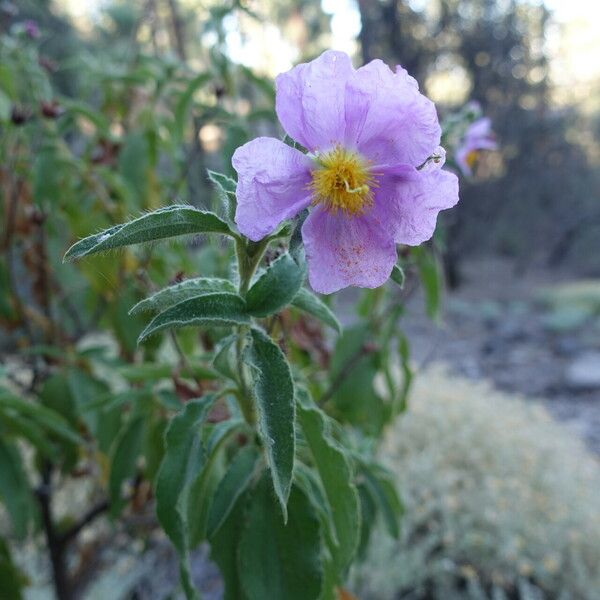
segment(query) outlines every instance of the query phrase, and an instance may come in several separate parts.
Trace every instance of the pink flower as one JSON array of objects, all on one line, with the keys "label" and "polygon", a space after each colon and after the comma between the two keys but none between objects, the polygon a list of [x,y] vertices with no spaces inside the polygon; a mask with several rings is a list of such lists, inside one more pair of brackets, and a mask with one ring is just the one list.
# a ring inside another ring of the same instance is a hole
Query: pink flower
[{"label": "pink flower", "polygon": [[471,176],[473,167],[481,150],[496,150],[497,146],[491,126],[491,119],[484,117],[476,120],[468,127],[461,143],[457,149],[455,155],[455,161],[464,175]]},{"label": "pink flower", "polygon": [[236,223],[243,234],[255,242],[273,232],[282,221],[293,217],[308,206],[312,208],[301,230],[312,289],[322,293],[331,293],[348,286],[376,288],[387,280],[397,259],[396,244],[418,245],[432,237],[439,211],[454,206],[458,200],[458,181],[455,175],[441,169],[443,160],[439,147],[441,131],[434,104],[419,92],[417,82],[399,66],[394,73],[378,59],[355,71],[349,57],[341,52],[327,51],[312,62],[299,65],[276,78],[276,108],[279,119],[288,135],[309,151],[305,154],[275,139],[263,137],[255,139],[236,150],[232,162],[238,174]]}]

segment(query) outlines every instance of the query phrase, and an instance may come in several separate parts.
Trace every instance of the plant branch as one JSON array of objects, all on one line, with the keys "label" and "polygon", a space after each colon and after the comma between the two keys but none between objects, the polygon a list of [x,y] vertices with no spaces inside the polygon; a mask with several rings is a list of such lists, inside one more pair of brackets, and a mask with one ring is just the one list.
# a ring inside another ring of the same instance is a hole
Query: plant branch
[{"label": "plant branch", "polygon": [[106,499],[100,501],[88,510],[79,521],[78,521],[61,535],[59,540],[61,544],[66,545],[81,532],[81,530],[91,523],[98,517],[107,511],[109,507],[109,501]]}]

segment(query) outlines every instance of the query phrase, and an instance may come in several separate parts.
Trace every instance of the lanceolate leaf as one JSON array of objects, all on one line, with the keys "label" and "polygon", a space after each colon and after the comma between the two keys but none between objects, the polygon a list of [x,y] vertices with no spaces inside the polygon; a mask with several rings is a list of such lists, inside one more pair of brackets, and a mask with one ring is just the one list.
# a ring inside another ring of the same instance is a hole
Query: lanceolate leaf
[{"label": "lanceolate leaf", "polygon": [[129,312],[129,314],[136,314],[145,311],[162,311],[184,300],[210,293],[223,292],[236,292],[236,288],[230,280],[215,278],[195,278],[186,280],[182,282],[161,290],[149,297],[137,303]]},{"label": "lanceolate leaf", "polygon": [[0,389],[0,410],[5,409],[11,409],[16,412],[31,419],[48,431],[65,440],[78,444],[83,443],[82,438],[71,428],[66,420],[57,412],[38,403],[25,400],[13,395],[9,392]]},{"label": "lanceolate leaf", "polygon": [[232,418],[215,425],[206,442],[206,457],[205,465],[200,475],[193,483],[190,489],[190,498],[188,510],[188,520],[190,547],[193,549],[206,538],[206,529],[211,500],[223,474],[222,466],[225,453],[234,435],[244,430],[245,421]]},{"label": "lanceolate leaf", "polygon": [[206,83],[211,80],[211,74],[207,73],[200,73],[190,81],[187,87],[178,99],[175,111],[175,135],[181,138],[184,136],[186,119],[193,103],[194,95],[198,89],[202,87]]},{"label": "lanceolate leaf", "polygon": [[222,292],[224,293],[213,293],[188,299],[177,304],[158,314],[140,334],[138,341],[140,343],[149,336],[168,328],[177,328],[189,326],[213,327],[249,324],[250,318],[246,311],[246,306],[244,301],[238,294]]},{"label": "lanceolate leaf", "polygon": [[394,265],[391,275],[391,279],[402,288],[404,287],[405,279],[405,274],[403,269],[398,265]]},{"label": "lanceolate leaf", "polygon": [[352,481],[353,475],[348,459],[342,449],[331,436],[326,415],[315,406],[305,391],[300,389],[297,394],[298,400],[298,416],[304,435],[309,446],[324,489],[334,523],[337,542],[337,548],[330,548],[339,576],[343,576],[345,570],[349,566],[356,551],[360,536],[360,508],[357,490]]},{"label": "lanceolate leaf", "polygon": [[284,254],[275,260],[256,281],[249,290],[246,297],[248,312],[257,317],[266,317],[279,311],[293,300],[301,286],[305,275],[304,271],[293,259],[289,254]]},{"label": "lanceolate leaf", "polygon": [[0,424],[4,430],[22,437],[27,440],[45,457],[57,462],[59,461],[58,448],[48,438],[43,430],[34,422],[12,411],[3,411],[0,405]]},{"label": "lanceolate leaf", "polygon": [[311,504],[299,487],[292,488],[289,500],[289,518],[287,524],[283,522],[267,478],[263,477],[253,494],[239,546],[238,563],[242,587],[248,600],[315,600],[320,597],[323,575],[321,560],[321,541],[319,521]]},{"label": "lanceolate leaf", "polygon": [[207,531],[208,537],[212,537],[218,530],[227,518],[238,498],[247,488],[252,478],[258,455],[255,447],[249,445],[239,450],[230,464],[228,469],[216,490],[212,502],[208,518]]},{"label": "lanceolate leaf", "polygon": [[123,482],[134,474],[136,462],[141,450],[144,431],[144,419],[141,417],[136,417],[128,422],[123,430],[119,435],[111,458],[110,474],[109,479],[110,511],[112,516],[117,516],[124,504],[121,495],[121,490]]},{"label": "lanceolate leaf", "polygon": [[193,599],[196,595],[192,586],[189,568],[189,541],[188,514],[189,494],[191,485],[202,469],[205,461],[205,452],[202,446],[200,430],[215,399],[214,395],[208,395],[202,398],[188,402],[182,411],[171,420],[165,435],[165,453],[157,475],[156,490],[156,509],[158,520],[180,554],[180,572],[182,584],[187,597]]},{"label": "lanceolate leaf", "polygon": [[13,562],[8,544],[4,539],[0,538],[0,598],[5,598],[13,600],[22,600],[22,589],[26,587],[29,582],[27,578]]},{"label": "lanceolate leaf", "polygon": [[117,225],[97,234],[87,237],[73,245],[65,255],[64,260],[68,261],[92,254],[130,245],[165,239],[185,234],[218,233],[232,236],[232,231],[226,223],[213,213],[199,210],[191,206],[185,205],[173,205],[145,214],[134,220],[124,224]]},{"label": "lanceolate leaf", "polygon": [[265,449],[274,487],[284,515],[284,521],[287,517],[286,506],[291,484],[295,451],[295,416],[294,387],[288,363],[283,353],[264,332],[258,329],[251,329],[251,342],[246,356],[249,363],[253,368],[254,390],[259,420],[259,430]]},{"label": "lanceolate leaf", "polygon": [[247,504],[251,493],[247,491],[238,498],[236,503],[225,521],[211,541],[210,546],[211,558],[219,567],[225,586],[223,600],[248,600],[247,596],[242,589],[238,564],[238,551],[240,539],[245,522]]},{"label": "lanceolate leaf", "polygon": [[11,519],[15,535],[20,538],[24,537],[27,532],[27,527],[33,513],[33,499],[18,448],[0,437],[0,499],[4,504]]},{"label": "lanceolate leaf", "polygon": [[322,302],[319,298],[305,288],[301,288],[291,302],[293,306],[315,317],[331,327],[339,333],[341,332],[341,326],[334,314],[326,304]]},{"label": "lanceolate leaf", "polygon": [[156,492],[156,509],[159,522],[180,553],[187,549],[186,533],[187,507],[189,486],[204,464],[204,451],[201,445],[200,429],[214,400],[214,395],[209,395],[202,398],[188,402],[182,411],[172,418],[165,435],[165,454],[157,475]]},{"label": "lanceolate leaf", "polygon": [[361,473],[364,477],[365,489],[369,492],[382,515],[384,523],[390,535],[395,538],[399,538],[400,530],[399,520],[403,512],[403,507],[394,485],[392,477],[385,469],[378,465],[362,463],[361,468]]},{"label": "lanceolate leaf", "polygon": [[237,185],[236,181],[225,175],[209,170],[207,170],[208,176],[215,187],[217,191],[227,219],[232,222],[234,221],[236,206],[237,205],[236,190]]}]

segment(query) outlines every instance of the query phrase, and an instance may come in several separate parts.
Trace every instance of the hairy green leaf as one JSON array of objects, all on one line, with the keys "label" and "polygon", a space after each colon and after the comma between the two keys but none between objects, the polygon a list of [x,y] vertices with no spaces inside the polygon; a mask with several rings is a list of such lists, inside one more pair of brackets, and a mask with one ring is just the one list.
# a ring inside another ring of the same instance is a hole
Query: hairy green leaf
[{"label": "hairy green leaf", "polygon": [[209,170],[207,170],[208,177],[216,189],[223,208],[224,213],[226,217],[230,222],[234,222],[237,203],[236,192],[237,182],[226,175]]},{"label": "hairy green leaf", "polygon": [[393,478],[390,473],[380,466],[363,462],[361,465],[361,473],[364,479],[365,488],[369,493],[382,515],[384,523],[390,535],[395,538],[398,538],[400,534],[400,528],[399,521],[403,511],[403,506],[398,495],[393,482]]},{"label": "hairy green leaf", "polygon": [[214,395],[208,395],[202,398],[188,402],[182,410],[172,418],[165,435],[165,454],[157,475],[156,490],[156,509],[159,522],[179,552],[184,553],[187,549],[187,534],[186,530],[188,493],[191,482],[203,467],[205,456],[201,443],[200,430],[215,399]]},{"label": "hairy green leaf", "polygon": [[355,554],[360,536],[360,510],[358,494],[353,481],[353,473],[348,459],[343,449],[331,436],[328,419],[324,413],[316,407],[304,390],[300,389],[297,394],[298,402],[298,418],[322,483],[335,527],[337,548],[330,548],[340,580]]},{"label": "hairy green leaf", "polygon": [[332,311],[322,300],[305,288],[301,288],[291,302],[293,306],[313,316],[329,326],[339,333],[341,332],[341,325]]},{"label": "hairy green leaf", "polygon": [[295,414],[294,387],[289,366],[285,357],[280,349],[263,331],[253,328],[251,332],[251,341],[246,356],[249,363],[253,368],[254,390],[259,419],[259,432],[265,447],[267,460],[271,472],[274,488],[281,505],[285,520],[287,516],[286,506],[292,480],[295,450]]},{"label": "hairy green leaf", "polygon": [[240,375],[234,362],[233,352],[235,343],[237,339],[237,334],[233,334],[221,340],[220,341],[215,350],[213,361],[214,368],[222,375],[237,382]]},{"label": "hairy green leaf", "polygon": [[258,455],[255,446],[247,446],[240,449],[232,460],[223,478],[216,489],[211,505],[208,517],[207,530],[207,536],[212,538],[227,518],[240,495],[245,491],[252,478]]},{"label": "hairy green leaf", "polygon": [[191,298],[211,293],[224,292],[236,293],[236,288],[230,280],[215,278],[202,278],[189,279],[161,290],[149,297],[139,302],[130,309],[129,314],[136,314],[145,311],[162,311],[183,301]]},{"label": "hairy green leaf", "polygon": [[138,342],[142,342],[149,336],[168,328],[177,328],[191,326],[207,327],[230,326],[250,323],[250,318],[246,311],[246,306],[244,300],[236,294],[225,292],[221,293],[213,293],[188,299],[173,306],[158,314],[141,333]]},{"label": "hairy green leaf", "polygon": [[217,233],[231,236],[232,232],[226,223],[213,213],[200,210],[188,205],[174,205],[165,207],[143,215],[127,223],[114,226],[102,232],[85,238],[74,244],[64,256],[64,260],[68,261],[92,254],[130,245],[165,239],[186,234]]},{"label": "hairy green leaf", "polygon": [[321,561],[321,539],[319,521],[306,495],[296,486],[292,487],[289,499],[289,518],[287,524],[282,521],[268,478],[263,477],[254,492],[248,512],[246,524],[239,545],[238,564],[242,587],[249,600],[316,600],[320,596],[323,577]]},{"label": "hairy green leaf", "polygon": [[210,433],[206,442],[206,461],[203,470],[193,483],[190,492],[188,516],[188,522],[190,542],[190,547],[194,548],[206,538],[206,529],[211,500],[216,489],[224,473],[224,462],[225,453],[234,435],[244,430],[245,425],[244,421],[232,418],[215,425]]},{"label": "hairy green leaf", "polygon": [[240,540],[244,526],[246,515],[246,508],[251,495],[249,490],[238,498],[228,517],[212,539],[210,544],[211,558],[219,567],[225,587],[223,600],[249,600],[242,587],[238,563],[238,552]]},{"label": "hairy green leaf", "polygon": [[282,309],[294,299],[303,282],[305,274],[289,254],[283,254],[272,263],[250,288],[246,296],[246,300],[249,313],[257,317],[265,317],[275,313]]},{"label": "hairy green leaf", "polygon": [[392,272],[390,277],[395,283],[399,285],[401,289],[404,287],[405,279],[405,274],[403,269],[398,265],[394,265]]},{"label": "hairy green leaf", "polygon": [[202,445],[200,431],[208,413],[215,400],[215,396],[211,394],[199,399],[189,401],[181,412],[175,415],[170,422],[165,434],[165,453],[156,478],[156,511],[159,522],[179,553],[180,559],[180,573],[182,585],[187,598],[193,598],[197,596],[191,582],[189,567],[189,550],[190,546],[188,520],[188,515],[191,485],[199,475],[205,463],[205,451]]}]

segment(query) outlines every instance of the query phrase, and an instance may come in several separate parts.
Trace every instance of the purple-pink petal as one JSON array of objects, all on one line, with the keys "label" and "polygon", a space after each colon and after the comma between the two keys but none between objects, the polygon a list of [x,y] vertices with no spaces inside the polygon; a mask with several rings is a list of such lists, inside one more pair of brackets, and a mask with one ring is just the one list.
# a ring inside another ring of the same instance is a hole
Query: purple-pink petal
[{"label": "purple-pink petal", "polygon": [[285,73],[278,75],[275,81],[276,87],[276,109],[278,117],[287,134],[311,151],[329,149],[334,145],[343,141],[345,123],[344,116],[345,89],[347,81],[354,71],[349,58],[344,52],[327,51],[310,63],[301,64]]},{"label": "purple-pink petal", "polygon": [[345,105],[346,131],[345,141],[348,146],[356,148],[374,164],[387,163],[400,163],[418,166],[426,160],[440,143],[441,130],[434,104],[419,92],[417,82],[400,67],[394,73],[380,60],[375,60],[355,71],[346,86]]},{"label": "purple-pink petal", "polygon": [[302,233],[308,266],[308,276],[311,287],[317,292],[328,294],[349,286],[373,288],[380,286],[387,280],[397,259],[395,243],[389,234],[373,220],[362,216],[345,216],[330,212],[319,206],[309,214],[302,228]]},{"label": "purple-pink petal", "polygon": [[412,173],[404,172],[397,175],[385,176],[380,180],[380,185],[375,194],[375,203],[368,217],[385,227],[395,242],[408,245],[418,245],[431,238],[434,232],[439,211],[453,207],[458,201],[458,179],[455,174],[442,170],[437,164],[419,171],[413,169]]},{"label": "purple-pink petal", "polygon": [[259,137],[245,144],[236,150],[232,159],[232,164],[238,175],[237,194],[237,206],[235,220],[240,232],[252,240],[257,241],[272,233],[281,222],[294,216],[311,203],[311,193],[309,189],[311,160],[300,152],[273,138]]}]

